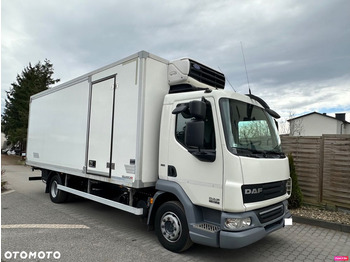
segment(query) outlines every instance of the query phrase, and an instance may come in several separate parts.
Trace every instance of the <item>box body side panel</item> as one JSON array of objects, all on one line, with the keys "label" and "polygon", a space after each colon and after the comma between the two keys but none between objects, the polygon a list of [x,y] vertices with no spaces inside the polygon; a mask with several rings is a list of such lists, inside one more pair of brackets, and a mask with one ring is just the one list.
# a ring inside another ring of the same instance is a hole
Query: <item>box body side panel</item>
[{"label": "box body side panel", "polygon": [[138,123],[138,113],[140,105],[138,103],[140,90],[139,79],[139,59],[135,59],[117,66],[116,77],[117,84],[115,94],[114,116],[113,125],[113,135],[112,162],[115,166],[111,173],[112,177],[121,178],[131,183],[140,178],[138,178],[141,174],[134,172],[138,161],[137,156],[137,150],[138,138],[137,133],[139,128]]},{"label": "box body side panel", "polygon": [[88,108],[89,86],[88,80],[76,84],[70,88],[66,88],[32,100],[30,106],[30,118],[28,130],[27,157],[28,161],[50,165],[60,166],[72,169],[82,170],[85,163],[86,141],[87,115]]},{"label": "box body side panel", "polygon": [[[142,56],[132,56],[102,70],[97,70],[83,78],[63,84],[55,89],[49,90],[32,97],[28,132],[27,155],[27,161],[29,165],[112,183],[137,188],[153,186],[158,178],[159,131],[161,114],[164,97],[169,92],[169,86],[167,80],[167,61],[141,52]],[[109,99],[106,103],[101,102],[97,103],[98,99]],[[109,108],[105,110],[98,109],[101,105]],[[103,155],[103,159],[96,156],[96,154]],[[93,162],[91,166],[89,159]]]},{"label": "box body side panel", "polygon": [[146,66],[144,82],[143,110],[143,126],[141,138],[142,140],[142,147],[140,150],[142,159],[141,162],[142,183],[155,182],[158,180],[158,164],[159,150],[160,128],[162,108],[165,95],[169,92],[169,87],[167,79],[167,63],[162,62],[152,59],[146,59]]}]

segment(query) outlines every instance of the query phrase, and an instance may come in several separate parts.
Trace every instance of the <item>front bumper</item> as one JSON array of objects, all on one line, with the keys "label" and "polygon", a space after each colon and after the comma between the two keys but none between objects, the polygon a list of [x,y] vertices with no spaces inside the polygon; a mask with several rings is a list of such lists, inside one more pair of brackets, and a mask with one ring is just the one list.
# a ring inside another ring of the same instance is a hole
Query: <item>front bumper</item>
[{"label": "front bumper", "polygon": [[[219,238],[220,247],[223,248],[234,249],[243,247],[251,244],[263,238],[267,235],[285,226],[285,218],[291,218],[291,214],[287,208],[289,202],[285,201],[282,203],[283,207],[283,214],[269,221],[265,222],[260,222],[267,218],[262,218],[262,214],[272,215],[267,212],[272,209],[271,214],[277,207],[269,207],[262,210],[246,212],[243,216],[250,216],[252,220],[252,224],[251,228],[246,230],[237,232],[235,231],[227,231],[221,230]],[[223,213],[222,220],[223,220],[231,215]]]},{"label": "front bumper", "polygon": [[[217,230],[212,230],[212,232],[207,232],[199,231],[198,228],[191,228],[190,232],[191,238],[193,242],[210,246],[231,249],[237,249],[251,244],[263,238],[267,235],[285,226],[285,218],[291,218],[291,214],[287,208],[288,204],[287,200],[278,204],[263,209],[241,213],[229,213],[221,212],[221,227],[217,226]],[[225,219],[230,218],[243,218],[246,217],[251,217],[252,223],[250,227],[244,230],[234,231],[225,230],[224,223]],[[273,216],[274,212],[276,211],[278,206],[282,206],[283,210],[281,214],[277,213]],[[270,221],[269,218],[274,217]]]}]

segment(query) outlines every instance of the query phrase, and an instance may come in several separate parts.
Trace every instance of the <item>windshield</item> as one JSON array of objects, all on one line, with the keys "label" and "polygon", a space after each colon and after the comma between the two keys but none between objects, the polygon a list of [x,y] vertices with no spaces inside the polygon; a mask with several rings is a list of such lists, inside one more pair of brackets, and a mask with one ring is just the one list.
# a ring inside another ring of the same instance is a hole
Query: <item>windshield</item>
[{"label": "windshield", "polygon": [[230,151],[235,154],[240,155],[254,157],[285,157],[281,150],[280,140],[274,119],[262,108],[236,100],[224,98],[220,100],[220,106],[226,141],[227,146]]}]

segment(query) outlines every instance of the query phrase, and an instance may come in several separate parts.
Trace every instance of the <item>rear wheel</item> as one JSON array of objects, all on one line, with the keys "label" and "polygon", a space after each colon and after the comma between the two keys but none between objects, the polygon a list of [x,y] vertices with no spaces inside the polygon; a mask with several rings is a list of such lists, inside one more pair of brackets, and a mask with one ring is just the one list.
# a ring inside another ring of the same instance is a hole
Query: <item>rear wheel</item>
[{"label": "rear wheel", "polygon": [[155,228],[156,234],[160,243],[167,249],[174,252],[181,252],[186,250],[193,244],[189,236],[189,231],[185,214],[183,206],[177,201],[171,201],[165,203],[159,207],[156,214],[155,221]]},{"label": "rear wheel", "polygon": [[58,185],[62,185],[62,181],[60,176],[57,173],[50,181],[49,191],[50,195],[51,201],[55,203],[62,203],[66,201],[68,194],[67,192],[63,191],[58,189]]}]

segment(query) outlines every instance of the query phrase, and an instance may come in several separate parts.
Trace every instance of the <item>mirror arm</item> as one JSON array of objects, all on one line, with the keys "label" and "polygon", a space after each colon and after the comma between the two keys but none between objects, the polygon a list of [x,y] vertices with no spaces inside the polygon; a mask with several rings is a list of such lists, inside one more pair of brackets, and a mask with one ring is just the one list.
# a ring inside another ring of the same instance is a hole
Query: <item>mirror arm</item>
[{"label": "mirror arm", "polygon": [[188,149],[188,152],[192,154],[194,156],[201,161],[208,162],[214,162],[216,158],[216,151],[214,150],[209,150],[203,149],[201,150],[198,148],[194,149]]}]

